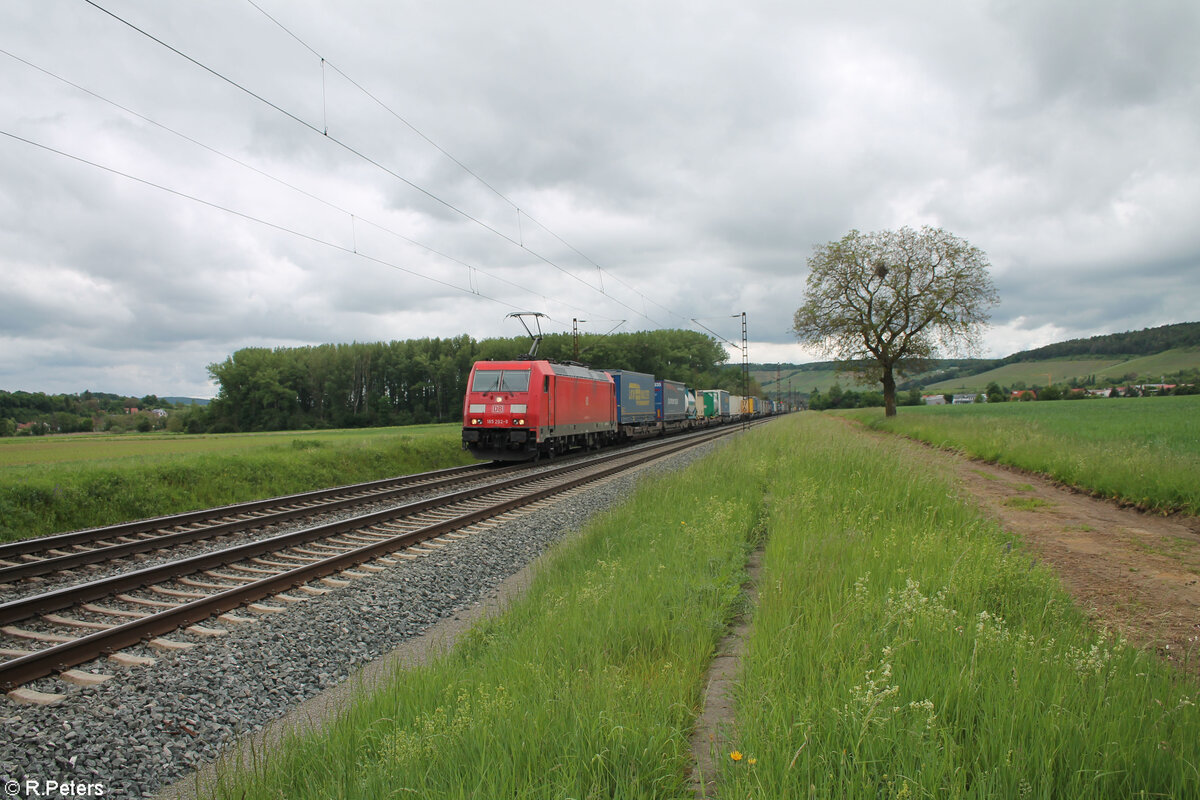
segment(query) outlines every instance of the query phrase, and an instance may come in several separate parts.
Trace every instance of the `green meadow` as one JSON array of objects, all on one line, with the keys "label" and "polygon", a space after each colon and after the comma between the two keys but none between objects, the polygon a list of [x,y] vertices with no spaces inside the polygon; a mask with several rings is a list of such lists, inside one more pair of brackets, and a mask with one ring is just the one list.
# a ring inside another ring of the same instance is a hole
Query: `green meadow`
[{"label": "green meadow", "polygon": [[765,389],[773,394],[777,391],[786,392],[790,382],[791,390],[797,393],[809,394],[814,391],[826,392],[836,384],[843,388],[857,391],[881,389],[878,381],[861,381],[846,373],[840,373],[831,367],[826,369],[784,370],[780,373],[780,380],[777,387],[774,371],[756,371],[751,374]]},{"label": "green meadow", "polygon": [[399,433],[406,436],[417,437],[440,434],[450,430],[458,430],[461,426],[449,425],[426,425],[381,429],[377,428],[191,435],[168,433],[75,434],[31,437],[0,437],[0,468],[44,464],[69,465],[92,461],[103,461],[110,465],[158,460],[165,461],[182,456],[213,453],[229,454],[287,446],[294,440],[309,442],[312,446],[343,445],[354,442],[375,441]]},{"label": "green meadow", "polygon": [[1045,402],[903,407],[889,420],[880,408],[837,412],[876,429],[901,434],[941,447],[957,450],[977,458],[1049,475],[1060,482],[1147,509],[1200,514],[1200,395]]},{"label": "green meadow", "polygon": [[[1147,356],[1099,356],[1092,358],[1039,360],[1007,364],[989,371],[930,384],[925,387],[926,393],[983,392],[991,381],[1009,388],[1021,382],[1027,387],[1064,384],[1073,379],[1082,380],[1094,375],[1100,385],[1159,382],[1163,376],[1183,370],[1200,368],[1200,348],[1190,347],[1174,349]],[[1126,376],[1134,376],[1131,382]]]},{"label": "green meadow", "polygon": [[77,435],[0,439],[0,542],[381,478],[474,462],[459,446],[460,425],[428,425],[399,428],[196,436],[176,434]]},{"label": "green meadow", "polygon": [[[247,771],[224,771],[210,795],[231,798],[421,797],[430,798],[674,798],[689,796],[690,740],[716,644],[737,612],[752,614],[752,628],[720,764],[718,797],[1061,798],[1196,797],[1200,792],[1200,683],[1183,671],[1092,627],[1046,568],[956,492],[949,476],[917,448],[899,438],[881,442],[824,415],[801,413],[752,431],[679,473],[646,479],[625,505],[599,516],[542,560],[529,589],[502,615],[478,625],[462,645],[359,699],[325,730],[294,736]],[[759,546],[765,548],[758,605],[750,609],[741,590],[747,558]]]}]

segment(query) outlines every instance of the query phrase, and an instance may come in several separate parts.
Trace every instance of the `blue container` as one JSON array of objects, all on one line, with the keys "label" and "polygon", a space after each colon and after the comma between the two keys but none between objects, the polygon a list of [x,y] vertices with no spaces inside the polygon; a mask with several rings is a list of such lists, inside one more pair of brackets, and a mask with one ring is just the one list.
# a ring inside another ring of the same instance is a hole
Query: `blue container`
[{"label": "blue container", "polygon": [[608,370],[615,383],[617,404],[617,420],[620,425],[647,423],[656,422],[655,380],[652,375],[622,370]]},{"label": "blue container", "polygon": [[665,380],[655,381],[655,403],[657,418],[668,423],[686,420],[688,416],[687,390],[685,385],[680,382]]}]

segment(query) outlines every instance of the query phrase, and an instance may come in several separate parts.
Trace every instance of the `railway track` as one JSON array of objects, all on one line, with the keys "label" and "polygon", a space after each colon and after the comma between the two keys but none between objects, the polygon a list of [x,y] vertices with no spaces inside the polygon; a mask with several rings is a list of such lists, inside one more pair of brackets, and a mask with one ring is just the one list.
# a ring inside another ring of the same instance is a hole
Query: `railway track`
[{"label": "railway track", "polygon": [[250,530],[349,509],[371,503],[391,502],[414,494],[440,490],[521,469],[523,465],[504,467],[470,465],[267,499],[2,544],[0,548],[0,585],[103,563],[189,543],[220,538]]},{"label": "railway track", "polygon": [[[632,452],[620,452],[531,474],[525,473],[436,497],[266,538],[46,592],[0,604],[0,687],[10,689],[56,672],[69,682],[96,683],[112,676],[69,669],[104,656],[123,664],[147,663],[149,659],[119,652],[144,641],[159,649],[180,649],[192,644],[162,637],[181,628],[195,636],[223,636],[226,626],[251,623],[257,614],[277,613],[307,595],[322,594],[366,573],[382,571],[402,559],[446,545],[458,530],[739,430],[731,427],[676,438]],[[17,689],[13,699],[40,702],[43,698],[22,696]]]}]

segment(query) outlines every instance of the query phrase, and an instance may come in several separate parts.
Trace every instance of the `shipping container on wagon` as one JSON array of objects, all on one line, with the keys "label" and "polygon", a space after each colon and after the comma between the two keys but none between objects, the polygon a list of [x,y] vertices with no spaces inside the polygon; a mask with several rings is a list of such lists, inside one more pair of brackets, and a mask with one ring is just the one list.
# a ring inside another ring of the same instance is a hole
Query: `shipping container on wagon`
[{"label": "shipping container on wagon", "polygon": [[655,393],[655,380],[652,375],[624,370],[608,370],[608,374],[612,377],[616,388],[617,420],[620,425],[639,425],[656,422]]},{"label": "shipping container on wagon", "polygon": [[729,396],[730,412],[731,418],[740,419],[744,412],[744,408],[745,404],[742,396],[732,394]]},{"label": "shipping container on wagon", "polygon": [[730,394],[724,390],[703,390],[701,394],[705,417],[721,419],[727,419],[730,415]]},{"label": "shipping container on wagon", "polygon": [[655,381],[655,408],[657,418],[665,423],[672,424],[687,420],[687,390],[683,382],[664,380]]}]

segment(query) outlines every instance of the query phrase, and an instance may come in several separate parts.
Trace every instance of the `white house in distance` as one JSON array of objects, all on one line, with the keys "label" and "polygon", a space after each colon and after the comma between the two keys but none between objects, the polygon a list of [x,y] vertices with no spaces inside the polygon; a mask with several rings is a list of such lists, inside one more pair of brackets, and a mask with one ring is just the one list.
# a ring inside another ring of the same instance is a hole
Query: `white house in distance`
[{"label": "white house in distance", "polygon": [[[977,402],[977,398],[983,396],[972,393],[952,394],[952,400],[953,404],[972,404]],[[940,394],[935,394],[931,395],[922,395],[923,402],[927,405],[945,405],[946,401],[945,396]],[[987,402],[985,398],[982,402]]]}]

